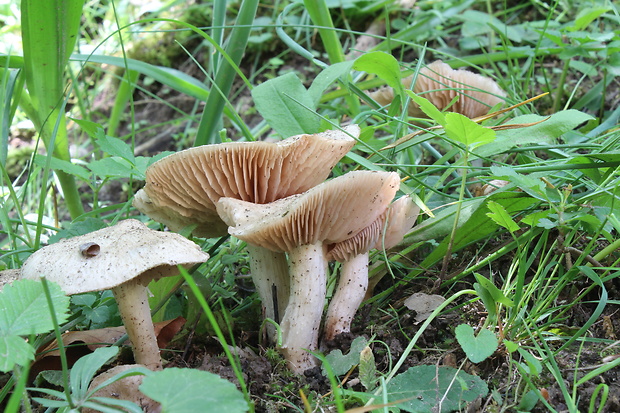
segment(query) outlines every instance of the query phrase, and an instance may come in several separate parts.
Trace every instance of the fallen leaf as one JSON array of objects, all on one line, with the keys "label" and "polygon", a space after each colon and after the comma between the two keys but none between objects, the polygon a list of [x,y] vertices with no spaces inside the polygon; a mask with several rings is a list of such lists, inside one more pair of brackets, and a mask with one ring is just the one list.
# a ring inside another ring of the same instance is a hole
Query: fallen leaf
[{"label": "fallen leaf", "polygon": [[421,322],[427,319],[434,310],[445,301],[445,298],[439,295],[431,295],[423,293],[414,293],[404,301],[404,304],[407,308],[416,312],[415,319],[417,323]]},{"label": "fallen leaf", "polygon": [[[113,327],[82,331],[70,331],[62,334],[62,340],[66,352],[69,368],[81,357],[92,352],[97,348],[112,345],[125,335],[125,328],[121,326],[119,327]],[[40,372],[46,370],[61,370],[60,353],[58,349],[57,341],[53,340],[52,342],[37,351],[37,355],[31,369],[31,377],[35,377]],[[175,335],[180,331],[186,320],[182,317],[177,317],[176,319],[159,322],[154,324],[157,340],[159,348],[165,348]],[[128,339],[123,345],[131,345]]]}]

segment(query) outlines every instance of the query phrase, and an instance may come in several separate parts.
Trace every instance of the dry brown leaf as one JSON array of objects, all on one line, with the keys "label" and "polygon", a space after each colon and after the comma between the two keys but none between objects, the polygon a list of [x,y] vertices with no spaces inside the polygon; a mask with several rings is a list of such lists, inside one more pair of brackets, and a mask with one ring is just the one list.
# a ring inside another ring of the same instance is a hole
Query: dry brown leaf
[{"label": "dry brown leaf", "polygon": [[[112,345],[125,335],[125,328],[121,326],[119,327],[113,327],[83,331],[70,331],[62,334],[62,339],[66,352],[69,367],[73,365],[79,358],[92,352],[97,348]],[[31,369],[33,376],[44,370],[61,370],[60,355],[57,342],[58,341],[54,340],[44,347],[39,349],[36,357]],[[184,317],[177,317],[176,319],[159,322],[154,324],[157,340],[159,348],[165,348],[172,339],[181,329],[185,322]],[[130,345],[129,340],[124,343]]]}]

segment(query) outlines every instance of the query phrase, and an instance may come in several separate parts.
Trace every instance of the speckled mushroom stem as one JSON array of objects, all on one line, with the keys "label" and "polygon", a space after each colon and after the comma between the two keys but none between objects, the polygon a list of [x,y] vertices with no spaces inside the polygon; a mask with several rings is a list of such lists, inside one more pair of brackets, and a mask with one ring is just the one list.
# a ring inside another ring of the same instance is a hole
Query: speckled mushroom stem
[{"label": "speckled mushroom stem", "polygon": [[298,247],[289,252],[289,272],[291,281],[289,302],[280,326],[283,334],[283,342],[280,349],[286,360],[289,368],[294,372],[300,374],[318,364],[317,359],[306,350],[316,350],[318,346],[319,330],[323,312],[326,292],[327,270],[327,261],[325,255],[325,248],[321,242]]},{"label": "speckled mushroom stem", "polygon": [[162,370],[162,362],[149,307],[147,287],[135,279],[133,279],[112,289],[114,295],[127,333],[133,347],[134,358],[136,363],[144,365],[148,368],[155,371]]},{"label": "speckled mushroom stem", "polygon": [[340,277],[336,291],[332,298],[328,308],[326,319],[324,336],[326,340],[333,340],[338,334],[350,331],[352,321],[365,296],[368,285],[368,253],[364,253],[355,256],[348,261],[342,263],[340,271]]},{"label": "speckled mushroom stem", "polygon": [[[270,318],[279,324],[284,314],[288,303],[290,291],[289,271],[286,254],[272,251],[252,244],[247,244],[247,249],[250,256],[250,266],[252,278],[262,303],[265,318]],[[271,324],[267,324],[267,332],[270,343],[276,343],[276,328]],[[274,301],[274,286],[276,293]],[[277,302],[277,311],[274,303]]]}]

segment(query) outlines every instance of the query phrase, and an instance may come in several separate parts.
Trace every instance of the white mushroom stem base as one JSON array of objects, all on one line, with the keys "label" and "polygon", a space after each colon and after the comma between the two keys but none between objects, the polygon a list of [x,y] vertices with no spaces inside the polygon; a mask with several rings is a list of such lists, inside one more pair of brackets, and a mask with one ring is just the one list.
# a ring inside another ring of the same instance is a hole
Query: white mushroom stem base
[{"label": "white mushroom stem base", "polygon": [[319,331],[325,302],[327,273],[327,263],[323,244],[319,242],[315,244],[298,247],[289,252],[289,272],[291,281],[289,302],[280,326],[282,331],[283,341],[280,349],[286,360],[289,369],[296,373],[301,373],[318,365],[318,361],[306,350],[316,350],[318,346]]},{"label": "white mushroom stem base", "polygon": [[[252,278],[262,303],[265,318],[269,318],[279,323],[285,312],[288,302],[290,291],[290,283],[288,265],[285,254],[271,251],[262,247],[247,244],[247,249],[250,256],[250,266]],[[271,324],[266,324],[267,332],[270,343],[276,343],[276,328]],[[274,297],[274,285],[276,293]]]},{"label": "white mushroom stem base", "polygon": [[333,340],[338,334],[350,331],[352,321],[365,296],[368,286],[368,253],[363,253],[355,256],[348,261],[342,263],[340,271],[341,273],[336,291],[332,298],[327,312],[324,337],[328,340]]},{"label": "white mushroom stem base", "polygon": [[112,289],[114,295],[128,336],[132,344],[135,361],[137,364],[141,364],[152,370],[162,370],[162,362],[151,316],[150,308],[148,302],[148,291],[146,286],[135,280],[131,280]]}]

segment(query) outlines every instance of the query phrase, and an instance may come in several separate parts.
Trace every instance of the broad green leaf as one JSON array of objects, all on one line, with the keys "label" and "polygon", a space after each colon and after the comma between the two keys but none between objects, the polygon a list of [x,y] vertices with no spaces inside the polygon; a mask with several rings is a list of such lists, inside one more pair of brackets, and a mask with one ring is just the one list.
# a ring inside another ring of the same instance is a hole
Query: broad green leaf
[{"label": "broad green leaf", "polygon": [[[54,157],[51,157],[50,162],[50,167],[55,170],[59,170],[76,177],[84,181],[89,181],[91,177],[91,173],[81,165],[73,164],[72,162]],[[34,158],[34,163],[42,167],[45,167],[47,162],[47,156],[37,154]]]},{"label": "broad green leaf", "polygon": [[[15,364],[23,365],[34,358],[34,350],[31,344],[27,343],[21,336],[26,336],[45,333],[54,328],[49,308],[41,282],[33,280],[18,280],[10,284],[5,285],[0,293],[0,355],[0,371],[6,372],[12,369]],[[56,283],[48,282],[52,304],[59,324],[64,323],[68,318],[69,299]]]},{"label": "broad green leaf", "polygon": [[140,172],[133,167],[133,165],[126,160],[117,156],[113,157],[105,158],[90,162],[88,166],[95,175],[101,178],[126,178],[135,177],[138,179],[144,179],[144,176],[140,174]]},{"label": "broad green leaf", "polygon": [[[477,398],[486,396],[488,392],[488,385],[478,377],[450,367],[430,365],[413,366],[405,372],[394,377],[387,385],[387,396],[388,402],[398,402],[395,406],[407,412],[418,413],[446,413],[458,410],[464,410],[467,404]],[[441,411],[437,409],[441,404]]]},{"label": "broad green leaf", "polygon": [[507,229],[512,233],[518,231],[520,227],[518,225],[506,211],[503,206],[493,201],[489,201],[487,204],[488,209],[492,212],[485,214],[497,224]]},{"label": "broad green leaf", "polygon": [[327,355],[325,357],[326,361],[331,367],[335,375],[341,376],[347,373],[351,368],[359,363],[360,359],[360,354],[368,344],[367,340],[363,337],[359,335],[351,344],[350,349],[347,355],[344,355],[341,350],[337,349],[332,351]]},{"label": "broad green leaf", "polygon": [[486,290],[487,290],[495,302],[511,308],[514,304],[511,300],[507,298],[503,292],[499,288],[495,286],[495,284],[485,277],[478,273],[474,273],[477,282]]},{"label": "broad green leaf", "polygon": [[252,90],[252,95],[257,109],[273,129],[283,137],[287,137],[307,133],[314,133],[318,132],[320,121],[315,112],[314,101],[295,73],[289,73],[282,76],[266,81]]},{"label": "broad green leaf", "polygon": [[213,373],[194,369],[176,368],[168,368],[145,377],[139,389],[150,398],[161,403],[163,412],[186,413],[203,413],[208,406],[220,413],[239,413],[248,411],[249,407],[242,394],[233,383],[225,380]]},{"label": "broad green leaf", "polygon": [[125,142],[120,139],[104,135],[98,138],[96,142],[100,149],[109,155],[113,156],[117,156],[122,158],[132,163],[133,163],[135,158],[131,146]]},{"label": "broad green leaf", "polygon": [[498,341],[496,335],[489,330],[485,329],[480,330],[477,336],[475,335],[472,327],[466,324],[461,324],[455,328],[455,336],[469,360],[474,363],[479,363],[485,360],[495,352],[498,346]]},{"label": "broad green leaf", "polygon": [[477,148],[475,153],[481,156],[488,156],[501,153],[519,145],[524,145],[534,143],[550,142],[575,128],[593,118],[592,116],[576,110],[572,109],[558,112],[550,116],[542,116],[530,114],[516,117],[507,122],[506,125],[526,125],[531,124],[531,126],[513,129],[509,129],[496,132],[497,138],[493,141]]},{"label": "broad green leaf", "polygon": [[597,7],[593,8],[589,7],[583,10],[579,13],[572,26],[568,27],[568,31],[576,31],[585,29],[589,24],[600,16],[605,13],[611,9],[607,7]]},{"label": "broad green leaf", "polygon": [[3,357],[0,357],[0,372],[8,372],[12,370],[16,364],[22,366],[27,364],[34,359],[34,348],[20,336],[12,335],[5,336],[4,334],[0,333],[0,353]]},{"label": "broad green leaf", "polygon": [[[0,328],[1,336],[39,334],[47,332],[54,328],[49,312],[48,305],[41,282],[33,280],[19,280],[5,286],[0,293]],[[52,282],[48,282],[53,305],[59,323],[64,323],[68,318],[67,312],[69,300],[58,285]]]},{"label": "broad green leaf", "polygon": [[312,99],[316,108],[324,91],[335,81],[339,78],[349,73],[355,61],[346,61],[331,65],[320,72],[312,83],[308,90],[308,92]]},{"label": "broad green leaf", "polygon": [[377,75],[380,78],[386,82],[388,86],[392,87],[397,94],[404,98],[404,89],[401,80],[401,75],[400,66],[397,60],[391,55],[384,52],[377,51],[364,54],[357,58],[353,66],[353,69]]},{"label": "broad green leaf", "polygon": [[418,104],[421,110],[428,116],[442,126],[446,126],[446,119],[444,114],[434,105],[427,99],[414,93],[414,92],[410,90],[406,90],[406,92],[416,104]]},{"label": "broad green leaf", "polygon": [[482,126],[463,115],[453,112],[445,113],[445,130],[448,137],[453,140],[461,143],[471,148],[491,142],[495,139],[495,132],[491,129]]}]

